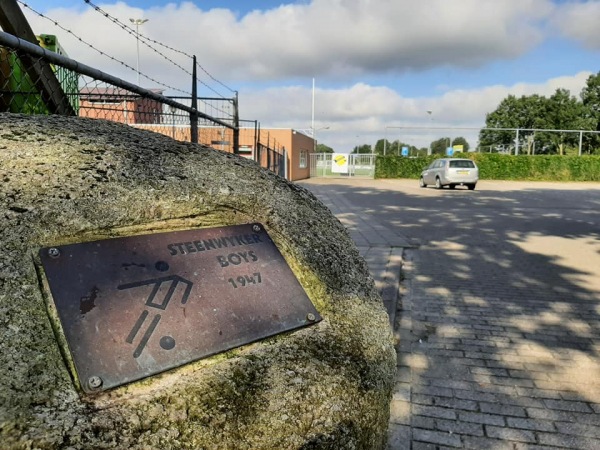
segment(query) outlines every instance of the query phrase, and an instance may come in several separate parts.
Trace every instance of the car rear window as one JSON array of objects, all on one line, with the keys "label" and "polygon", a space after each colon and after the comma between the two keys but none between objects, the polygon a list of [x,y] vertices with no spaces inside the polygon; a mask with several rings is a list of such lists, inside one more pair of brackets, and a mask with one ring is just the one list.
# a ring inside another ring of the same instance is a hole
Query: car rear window
[{"label": "car rear window", "polygon": [[451,168],[474,168],[475,166],[472,160],[458,160],[456,161],[450,161],[449,166]]}]

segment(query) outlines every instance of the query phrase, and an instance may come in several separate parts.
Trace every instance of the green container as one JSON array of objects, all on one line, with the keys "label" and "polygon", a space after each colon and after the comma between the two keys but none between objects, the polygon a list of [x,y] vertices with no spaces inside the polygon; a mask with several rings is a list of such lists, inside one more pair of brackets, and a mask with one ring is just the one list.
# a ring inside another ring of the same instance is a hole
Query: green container
[{"label": "green container", "polygon": [[[12,98],[10,102],[10,112],[16,113],[33,114],[49,114],[48,109],[44,103],[35,85],[27,74],[21,62],[14,52],[10,52],[9,61],[11,68],[11,76],[9,80],[8,87],[12,94]],[[79,112],[79,76],[77,73],[59,66],[51,66],[63,90],[76,114]],[[42,34],[36,37],[41,47],[66,57],[68,56],[64,50],[60,45],[56,36],[51,35]]]}]

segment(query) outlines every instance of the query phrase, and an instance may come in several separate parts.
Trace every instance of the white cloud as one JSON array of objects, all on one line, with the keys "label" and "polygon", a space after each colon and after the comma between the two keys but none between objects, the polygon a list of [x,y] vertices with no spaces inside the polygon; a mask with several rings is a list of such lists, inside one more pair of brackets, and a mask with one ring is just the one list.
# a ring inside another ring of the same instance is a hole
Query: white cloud
[{"label": "white cloud", "polygon": [[588,48],[595,50],[600,50],[600,33],[599,29],[600,19],[600,3],[596,0],[592,0],[581,3],[579,2],[571,2],[560,6],[556,10],[553,21],[555,25],[562,33],[565,36],[580,42]]},{"label": "white cloud", "polygon": [[[332,146],[349,149],[360,143],[373,143],[385,133],[386,126],[432,127],[482,126],[486,116],[508,95],[552,94],[557,87],[567,88],[576,96],[586,82],[588,71],[548,80],[539,84],[496,85],[471,89],[453,89],[450,80],[440,80],[443,90],[432,87],[430,96],[400,95],[395,89],[369,81],[371,76],[417,73],[433,68],[454,66],[458,68],[476,67],[503,60],[514,60],[525,54],[545,39],[545,27],[560,11],[564,18],[563,32],[576,33],[572,23],[581,24],[581,36],[598,36],[592,26],[600,21],[586,22],[586,14],[595,17],[597,2],[570,4],[558,8],[551,0],[500,1],[496,0],[430,0],[423,2],[408,0],[315,0],[307,4],[283,5],[277,8],[238,15],[227,9],[202,10],[190,2],[169,4],[144,10],[120,2],[100,6],[128,26],[130,17],[150,19],[139,30],[144,35],[198,57],[199,63],[218,79],[240,90],[241,119],[259,119],[263,127],[288,127],[305,130],[311,126],[311,78],[315,76],[327,86],[343,83],[341,87],[318,87],[315,96],[316,128],[330,126],[317,137]],[[64,8],[51,10],[46,13],[99,49],[135,68],[136,62],[136,39],[90,8],[69,10]],[[54,29],[51,23],[27,13],[35,31],[57,34],[72,58],[135,83],[135,71],[102,56],[63,31]],[[140,44],[140,71],[171,86],[190,92],[190,76]],[[411,138],[424,142],[442,136],[446,131],[414,131]],[[190,58],[156,47],[186,69],[191,70]],[[199,77],[225,95],[231,95],[200,72]],[[399,129],[389,129],[391,139],[399,138]],[[204,86],[199,86],[201,95],[211,96]],[[156,85],[143,79],[142,85]]]},{"label": "white cloud", "polygon": [[[437,96],[417,98],[406,98],[387,87],[371,86],[361,83],[342,89],[317,89],[315,93],[315,128],[330,127],[318,134],[319,141],[336,148],[350,150],[356,145],[366,143],[374,145],[377,140],[387,135],[389,140],[401,139],[419,146],[426,146],[428,142],[443,136],[466,136],[474,146],[478,131],[459,129],[483,126],[486,113],[492,112],[504,98],[511,94],[517,96],[537,94],[547,96],[552,95],[558,87],[570,90],[572,95],[578,96],[591,72],[581,72],[574,75],[553,78],[539,84],[519,83],[510,86],[498,85],[472,89],[451,90]],[[262,127],[306,129],[311,129],[311,114],[312,92],[311,86],[296,86],[254,91],[241,91],[240,96],[242,117],[261,117]]]},{"label": "white cloud", "polygon": [[[232,82],[251,79],[274,80],[284,77],[305,77],[320,74],[350,81],[356,75],[384,71],[402,73],[440,66],[473,67],[500,59],[512,59],[528,51],[544,38],[539,24],[551,14],[553,8],[551,0],[523,0],[516,2],[502,2],[495,0],[430,0],[426,2],[377,0],[315,0],[309,4],[291,4],[264,11],[256,10],[240,17],[225,9],[202,10],[190,2],[172,3],[144,11],[121,2],[99,6],[111,15],[130,26],[129,18],[146,18],[150,21],[139,28],[142,34],[198,57],[216,77]],[[48,15],[58,20],[86,40],[115,57],[133,65],[136,40],[93,9],[82,10],[57,9],[48,11]],[[76,40],[59,32],[72,57],[87,62],[96,57],[89,49]],[[161,63],[161,58],[148,52],[142,44],[141,50],[146,71]],[[54,32],[50,23],[29,14],[36,30]]]}]

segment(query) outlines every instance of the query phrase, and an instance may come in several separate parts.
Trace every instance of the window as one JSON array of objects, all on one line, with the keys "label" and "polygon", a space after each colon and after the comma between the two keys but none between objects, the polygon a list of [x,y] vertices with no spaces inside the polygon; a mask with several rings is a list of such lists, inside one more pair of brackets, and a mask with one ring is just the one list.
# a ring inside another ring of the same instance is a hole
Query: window
[{"label": "window", "polygon": [[450,161],[450,167],[453,168],[475,168],[474,163],[470,160],[460,160],[458,161]]},{"label": "window", "polygon": [[239,154],[242,155],[248,156],[252,156],[253,152],[253,147],[249,145],[240,145],[238,151]]},{"label": "window", "polygon": [[308,151],[306,150],[300,150],[299,161],[299,168],[306,168],[307,166]]}]

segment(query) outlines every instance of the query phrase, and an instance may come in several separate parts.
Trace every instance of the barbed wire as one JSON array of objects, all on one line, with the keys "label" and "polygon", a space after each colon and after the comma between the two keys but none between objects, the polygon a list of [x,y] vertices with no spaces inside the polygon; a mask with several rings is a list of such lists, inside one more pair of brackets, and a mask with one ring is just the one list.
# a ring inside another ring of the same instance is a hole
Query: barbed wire
[{"label": "barbed wire", "polygon": [[[137,38],[142,38],[142,42],[149,48],[191,76],[193,75],[189,71],[173,61],[151,45],[148,43],[153,43],[192,59],[193,56],[183,51],[176,49],[156,40],[150,38],[138,32],[129,26],[100,8],[89,0],[82,0],[87,4],[127,32]],[[211,75],[203,66],[196,62],[196,65],[211,79],[233,93],[235,93],[235,91]],[[218,92],[210,86],[198,78],[196,80],[220,97],[225,98],[225,96]]]},{"label": "barbed wire", "polygon": [[[98,49],[91,44],[80,37],[70,30],[64,27],[57,21],[37,11],[27,4],[20,0],[17,0],[21,5],[41,17],[51,22],[56,26],[74,37],[82,43],[86,45],[100,54],[120,64],[128,69],[138,72],[136,69],[124,62]],[[161,82],[141,72],[138,73],[148,80],[161,86],[187,95],[191,95],[189,92],[179,89]]]},{"label": "barbed wire", "polygon": [[[139,33],[135,30],[129,26],[120,21],[93,3],[89,0],[82,0],[89,5],[95,10],[117,25],[129,34],[133,36],[134,38],[139,39],[141,38],[142,42],[149,48],[169,62],[187,74],[191,76],[192,73],[162,53],[154,47],[147,42],[154,42],[158,43]],[[177,52],[184,55],[190,57],[182,52]],[[176,51],[178,50],[170,49]]]},{"label": "barbed wire", "polygon": [[[36,10],[21,0],[16,0],[23,6],[39,16],[49,21],[62,30],[71,35],[79,41],[100,54],[112,60],[133,71],[137,71],[135,68],[97,48],[70,30],[63,26],[57,21]],[[191,93],[166,84],[155,79],[142,72],[138,72],[145,78],[165,88],[181,93],[185,94],[191,97]],[[136,37],[135,31],[103,11],[99,7],[96,12],[99,12],[118,24],[122,28],[130,34]],[[218,107],[213,105],[209,105],[205,100],[198,99],[208,107],[213,109],[227,116],[229,113]],[[213,89],[208,85],[197,78],[197,80],[221,98],[227,100],[223,95]],[[191,76],[190,72],[175,63],[175,65]],[[175,49],[171,49],[186,56],[190,56],[183,52]],[[94,5],[87,0],[83,0],[87,3]],[[145,43],[146,45],[154,50],[151,46]],[[229,88],[233,93],[237,92]],[[165,45],[156,41],[160,45]],[[199,64],[196,65],[202,68]]]}]

